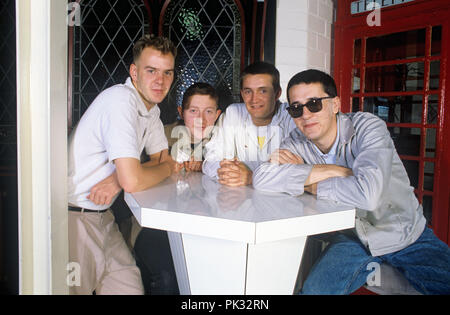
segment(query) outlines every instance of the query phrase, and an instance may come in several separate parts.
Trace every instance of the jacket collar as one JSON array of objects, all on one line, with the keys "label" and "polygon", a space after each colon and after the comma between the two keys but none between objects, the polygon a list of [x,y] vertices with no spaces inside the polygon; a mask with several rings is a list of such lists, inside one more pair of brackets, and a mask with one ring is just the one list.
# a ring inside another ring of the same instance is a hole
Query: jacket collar
[{"label": "jacket collar", "polygon": [[348,115],[339,112],[337,115],[337,119],[339,120],[339,135],[340,145],[345,144],[349,142],[353,136],[355,132],[354,127],[352,121]]}]

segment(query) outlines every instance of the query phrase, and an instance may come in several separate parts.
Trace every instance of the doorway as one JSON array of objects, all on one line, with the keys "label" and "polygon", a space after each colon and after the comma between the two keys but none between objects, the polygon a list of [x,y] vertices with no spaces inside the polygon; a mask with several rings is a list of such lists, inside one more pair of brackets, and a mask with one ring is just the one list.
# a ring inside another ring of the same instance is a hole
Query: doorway
[{"label": "doorway", "polygon": [[[343,101],[342,111],[347,112],[364,111],[373,113],[385,121],[395,145],[409,176],[410,182],[419,201],[423,206],[428,225],[432,227],[439,238],[449,244],[449,218],[450,176],[448,164],[450,152],[444,145],[444,139],[450,135],[450,119],[445,110],[445,104],[449,97],[450,84],[445,80],[448,72],[449,45],[445,38],[449,38],[449,21],[450,3],[444,0],[428,1],[417,0],[388,6],[374,10],[355,10],[355,4],[362,1],[338,1],[338,18],[336,24],[336,50],[335,71],[339,92]],[[370,18],[370,14],[379,21],[374,24]]]}]

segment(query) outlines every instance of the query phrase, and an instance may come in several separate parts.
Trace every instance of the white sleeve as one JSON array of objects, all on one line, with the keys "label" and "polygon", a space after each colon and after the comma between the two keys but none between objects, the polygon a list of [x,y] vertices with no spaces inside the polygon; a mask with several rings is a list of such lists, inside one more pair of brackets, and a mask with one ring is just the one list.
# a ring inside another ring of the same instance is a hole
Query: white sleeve
[{"label": "white sleeve", "polygon": [[137,123],[137,110],[131,106],[129,100],[126,95],[122,95],[119,93],[110,93],[105,95],[105,99],[102,101],[109,102],[110,105],[102,117],[100,122],[101,136],[106,150],[108,154],[109,163],[118,158],[132,157],[133,158],[140,159],[139,145],[136,127]]},{"label": "white sleeve", "polygon": [[[253,173],[253,187],[256,189],[271,192],[284,192],[294,196],[304,194],[304,184],[312,171],[313,165],[311,164],[278,164],[267,162],[260,165]],[[286,149],[296,154],[300,153],[296,149],[296,142],[290,137],[284,140],[280,146],[280,149]]]},{"label": "white sleeve", "polygon": [[202,169],[203,173],[211,178],[217,179],[217,169],[220,168],[220,162],[223,158],[223,149],[222,151],[224,141],[223,136],[223,122],[225,114],[224,112],[219,118],[215,126],[216,130],[213,134],[211,139],[205,146],[205,158],[203,162]]},{"label": "white sleeve", "polygon": [[217,171],[220,167],[220,162],[224,159],[231,159],[235,157],[235,144],[234,140],[235,130],[235,123],[232,124],[233,118],[229,110],[221,115],[216,125],[216,131],[209,142],[205,146],[205,159],[202,167],[203,173],[209,176],[209,177],[217,179]]},{"label": "white sleeve", "polygon": [[159,117],[155,117],[150,123],[150,133],[147,139],[145,146],[145,150],[148,155],[151,155],[159,152],[163,150],[168,149],[168,141],[165,134],[164,129],[162,122]]}]

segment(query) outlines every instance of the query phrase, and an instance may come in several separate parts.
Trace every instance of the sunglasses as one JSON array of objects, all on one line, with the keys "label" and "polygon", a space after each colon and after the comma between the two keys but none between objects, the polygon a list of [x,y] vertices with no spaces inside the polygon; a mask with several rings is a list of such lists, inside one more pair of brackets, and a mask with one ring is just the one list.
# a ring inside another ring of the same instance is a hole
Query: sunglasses
[{"label": "sunglasses", "polygon": [[299,102],[295,102],[286,108],[289,114],[290,114],[292,118],[297,118],[302,116],[303,114],[303,107],[307,107],[310,112],[315,113],[321,111],[323,107],[322,106],[322,100],[325,99],[330,99],[335,97],[328,96],[326,97],[316,98],[312,98],[309,100],[304,104],[300,104]]}]

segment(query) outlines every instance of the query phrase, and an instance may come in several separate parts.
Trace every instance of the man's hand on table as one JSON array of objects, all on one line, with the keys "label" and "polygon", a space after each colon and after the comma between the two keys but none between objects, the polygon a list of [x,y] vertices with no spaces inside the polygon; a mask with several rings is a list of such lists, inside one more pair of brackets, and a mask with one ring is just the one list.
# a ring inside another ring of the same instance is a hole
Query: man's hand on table
[{"label": "man's hand on table", "polygon": [[219,178],[218,182],[221,184],[233,187],[250,185],[252,182],[252,178],[253,172],[242,162],[236,159],[231,160],[224,160],[220,162],[220,167],[217,172]]},{"label": "man's hand on table", "polygon": [[169,154],[161,163],[165,163],[169,168],[170,172],[170,175],[169,176],[173,174],[179,173],[182,168],[184,167],[183,163],[179,163],[174,160]]},{"label": "man's hand on table", "polygon": [[309,185],[308,186],[304,186],[304,191],[309,193],[313,195],[317,195],[317,183]]},{"label": "man's hand on table", "polygon": [[195,161],[193,156],[192,158],[188,161],[183,162],[183,167],[185,168],[186,172],[201,172],[202,170],[202,165],[203,161]]},{"label": "man's hand on table", "polygon": [[[182,168],[184,167],[183,163],[180,163],[174,160],[170,154],[168,154],[168,150],[167,149],[162,151],[158,154],[155,154],[152,158],[150,162],[146,162],[145,165],[148,166],[153,166],[164,163],[167,165],[170,171],[170,175],[169,176],[173,174],[179,173]],[[152,162],[152,161],[156,161],[157,162]]]},{"label": "man's hand on table", "polygon": [[284,149],[280,149],[275,151],[270,155],[269,162],[275,164],[304,164],[304,160],[299,156],[287,150]]}]

